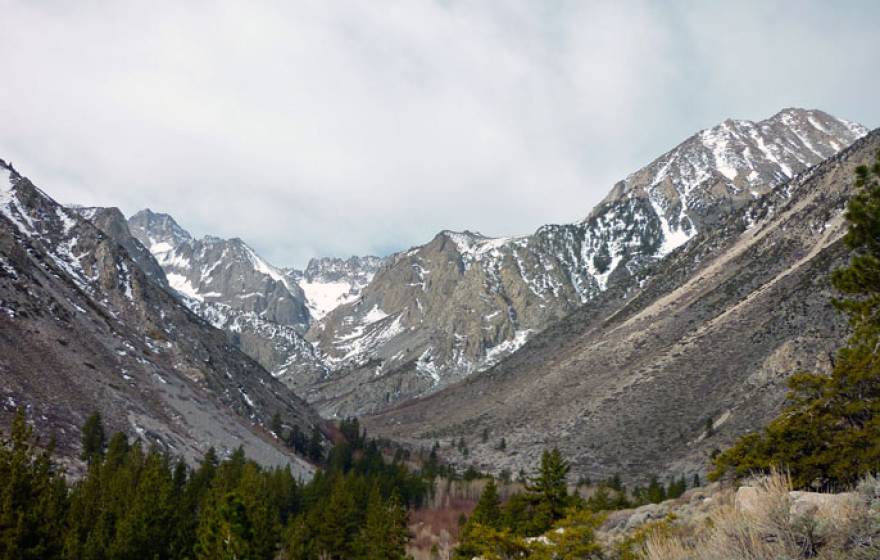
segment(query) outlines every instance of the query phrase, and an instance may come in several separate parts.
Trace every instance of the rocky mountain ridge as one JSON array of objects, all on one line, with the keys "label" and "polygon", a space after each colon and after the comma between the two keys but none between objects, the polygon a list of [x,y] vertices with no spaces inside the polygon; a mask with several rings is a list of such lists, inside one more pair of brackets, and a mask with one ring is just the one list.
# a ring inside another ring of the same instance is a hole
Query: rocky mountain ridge
[{"label": "rocky mountain ridge", "polygon": [[223,239],[209,235],[197,240],[168,214],[156,213],[146,209],[128,218],[128,223],[133,235],[146,247],[163,269],[171,287],[178,293],[187,307],[215,327],[227,332],[232,342],[277,377],[292,387],[305,383],[311,383],[325,376],[327,372],[322,356],[303,336],[311,321],[304,293],[290,272],[269,264],[241,239]]},{"label": "rocky mountain ridge", "polygon": [[786,109],[763,121],[728,120],[695,135],[614,186],[608,196],[579,223],[543,226],[529,236],[491,239],[478,233],[442,231],[429,243],[385,258],[313,259],[304,271],[271,266],[241,240],[195,239],[168,216],[145,211],[130,218],[132,230],[160,261],[172,286],[182,293],[192,310],[229,333],[233,342],[330,416],[371,413],[410,397],[427,394],[493,365],[522,346],[531,337],[616,284],[639,275],[704,229],[710,228],[796,174],[834,154],[867,131],[862,127],[815,110]]},{"label": "rocky mountain ridge", "polygon": [[193,463],[212,445],[224,454],[242,446],[249,455],[266,464],[291,464],[298,475],[307,477],[312,467],[289,453],[266,429],[273,414],[279,413],[289,425],[297,425],[305,431],[322,421],[313,410],[247,356],[228,343],[226,336],[190,312],[168,289],[161,268],[130,234],[120,212],[114,209],[69,209],[60,205],[0,159],[0,402],[0,416],[5,425],[18,407],[24,407],[40,433],[56,435],[61,453],[69,458],[78,455],[79,431],[86,416],[97,408],[102,412],[108,429],[122,431],[180,455]]},{"label": "rocky mountain ridge", "polygon": [[713,227],[781,183],[843,149],[868,131],[860,126],[815,110],[787,109],[761,122],[727,120],[717,126],[700,132],[614,186],[610,193],[582,222],[543,226],[530,236],[494,239],[475,233],[443,231],[429,243],[392,256],[355,301],[335,308],[310,329],[307,336],[321,350],[334,373],[304,394],[327,415],[367,414],[406,398],[426,394],[489,367],[519,348],[532,336],[616,284],[639,274],[704,230]]},{"label": "rocky mountain ridge", "polygon": [[[778,186],[694,235],[689,243],[641,272],[609,285],[608,290],[526,342],[521,349],[492,368],[435,393],[362,420],[371,432],[427,448],[439,440],[442,454],[451,461],[492,470],[531,468],[546,447],[556,446],[573,462],[575,474],[600,479],[616,474],[641,482],[650,473],[661,475],[701,474],[710,453],[775,417],[783,401],[786,377],[800,370],[829,371],[833,354],[847,335],[846,320],[833,309],[829,273],[848,260],[841,238],[845,230],[842,210],[853,189],[853,168],[871,160],[880,146],[880,131],[874,131],[848,148]],[[470,453],[466,457],[449,443],[463,440]]]}]

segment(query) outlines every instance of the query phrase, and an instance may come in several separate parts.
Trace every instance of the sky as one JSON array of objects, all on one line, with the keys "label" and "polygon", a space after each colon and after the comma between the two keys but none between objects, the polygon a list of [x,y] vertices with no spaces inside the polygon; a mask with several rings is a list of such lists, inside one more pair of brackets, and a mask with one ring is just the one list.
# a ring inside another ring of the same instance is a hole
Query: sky
[{"label": "sky", "polygon": [[192,234],[242,238],[278,266],[304,266],[309,257],[388,253],[427,242],[441,229],[470,230],[494,236],[525,235],[543,224],[580,220],[620,180],[693,134],[730,117],[760,121],[785,107],[818,108],[876,129],[880,124],[880,33],[880,1],[676,2],[337,0],[295,1],[0,1],[0,155],[60,202],[120,207],[127,215],[145,207],[170,213]]}]

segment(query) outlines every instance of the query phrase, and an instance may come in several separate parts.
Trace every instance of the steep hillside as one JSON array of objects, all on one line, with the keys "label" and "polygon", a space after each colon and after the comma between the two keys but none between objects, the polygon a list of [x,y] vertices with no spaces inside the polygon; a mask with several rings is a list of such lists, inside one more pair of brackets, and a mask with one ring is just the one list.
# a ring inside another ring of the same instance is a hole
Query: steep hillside
[{"label": "steep hillside", "polygon": [[308,474],[310,467],[287,452],[265,429],[274,413],[304,430],[321,421],[314,411],[251,359],[231,345],[224,334],[189,312],[166,287],[164,277],[149,253],[127,234],[127,225],[116,210],[65,209],[6,164],[0,161],[0,400],[0,423],[6,425],[17,407],[26,407],[40,434],[57,436],[60,452],[71,457],[77,454],[79,430],[90,411],[100,409],[110,430],[121,430],[194,461],[212,444],[222,453],[243,446],[248,455],[268,464],[293,464],[298,475]]},{"label": "steep hillside", "polygon": [[[525,343],[524,347],[493,368],[446,389],[364,420],[371,432],[426,446],[440,440],[444,456],[459,463],[472,462],[491,470],[528,468],[536,463],[542,449],[556,445],[573,461],[575,474],[599,478],[619,473],[630,479],[643,479],[650,473],[692,474],[702,470],[711,451],[729,444],[734,437],[764,424],[780,410],[786,377],[799,370],[827,371],[834,352],[846,335],[845,319],[833,310],[828,274],[847,259],[840,240],[844,231],[842,211],[853,184],[853,168],[870,160],[880,147],[880,130],[695,235],[690,243],[637,276],[615,283],[603,294]],[[448,444],[463,437],[470,452],[466,458]]]},{"label": "steep hillside", "polygon": [[731,215],[791,177],[843,149],[867,131],[862,127],[817,111],[787,109],[760,123],[729,120],[695,135],[613,187],[611,193],[582,222],[545,226],[529,236],[494,239],[470,232],[441,232],[430,243],[390,257],[356,301],[337,307],[311,328],[307,336],[322,352],[333,373],[304,394],[326,414],[361,414],[379,410],[401,399],[432,392],[496,363],[549,325],[618,284],[625,284],[700,232],[714,229]]}]

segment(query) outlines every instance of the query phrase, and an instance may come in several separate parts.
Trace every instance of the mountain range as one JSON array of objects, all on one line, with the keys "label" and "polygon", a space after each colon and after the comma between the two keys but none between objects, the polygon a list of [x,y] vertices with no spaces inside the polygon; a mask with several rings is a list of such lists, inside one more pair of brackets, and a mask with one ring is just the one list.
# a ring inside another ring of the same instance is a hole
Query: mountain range
[{"label": "mountain range", "polygon": [[[183,376],[203,386],[232,359],[243,369],[209,391],[221,401],[217,414],[259,432],[262,442],[277,443],[266,431],[266,415],[280,409],[267,396],[249,413],[248,400],[261,389],[288,403],[283,413],[307,430],[323,417],[362,416],[372,432],[420,447],[440,442],[445,459],[496,471],[528,467],[546,445],[560,446],[582,475],[640,477],[649,472],[699,472],[708,452],[772,417],[781,404],[784,379],[799,368],[823,369],[846,327],[828,307],[827,272],[841,262],[841,211],[851,188],[851,171],[878,143],[863,127],[816,110],[786,109],[762,121],[728,120],[698,133],[612,186],[607,196],[581,219],[568,224],[546,225],[525,236],[494,238],[472,231],[442,231],[427,243],[385,257],[314,258],[304,270],[270,264],[242,239],[195,238],[168,215],[143,209],[126,220],[116,208],[57,208],[101,240],[70,255],[47,253],[50,262],[87,261],[110,246],[142,282],[150,299],[113,309],[112,318],[141,333],[179,315],[182,326],[169,329],[213,341],[202,354],[174,339],[175,351],[186,355],[162,364],[177,372],[200,367],[203,374]],[[16,213],[17,192],[30,183],[8,167],[12,189],[3,202],[8,223],[56,250],[72,242],[58,231],[38,232]],[[89,295],[93,300],[124,303],[91,273],[71,282],[99,282]],[[469,454],[445,444],[464,440]],[[245,405],[232,402],[235,384]],[[23,238],[15,236],[7,245],[21,248]],[[76,266],[64,273],[77,279]]]},{"label": "mountain range", "polygon": [[[429,243],[383,258],[313,259],[304,272],[270,266],[241,241],[211,238],[195,241],[169,217],[151,218],[152,212],[144,211],[129,219],[132,231],[154,254],[180,292],[202,302],[190,306],[217,326],[238,333],[249,331],[239,345],[330,417],[378,412],[402,400],[430,393],[492,366],[521,347],[531,337],[620,282],[638,276],[675,249],[797,174],[833,155],[866,133],[865,128],[816,110],[786,109],[763,121],[729,120],[696,134],[613,186],[608,195],[584,219],[568,224],[543,226],[531,235],[496,239],[472,232],[441,231]],[[241,325],[259,319],[278,325],[269,338]],[[239,312],[258,313],[246,322],[214,309],[219,302]],[[298,313],[277,314],[278,299]],[[314,346],[311,352],[295,334],[301,334]]]}]

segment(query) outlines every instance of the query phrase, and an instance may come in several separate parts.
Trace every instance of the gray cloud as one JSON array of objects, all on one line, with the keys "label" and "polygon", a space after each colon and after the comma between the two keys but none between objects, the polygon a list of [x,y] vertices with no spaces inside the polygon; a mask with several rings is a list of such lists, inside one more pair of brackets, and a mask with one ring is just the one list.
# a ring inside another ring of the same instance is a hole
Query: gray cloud
[{"label": "gray cloud", "polygon": [[817,107],[872,127],[880,125],[878,39],[874,29],[880,10],[877,2],[677,2],[455,2],[399,1],[367,2],[12,2],[0,0],[0,153],[61,201],[119,206],[128,213],[144,207],[173,213],[191,232],[243,237],[275,263],[302,265],[309,256],[381,253],[424,242],[440,229],[474,229],[497,235],[528,233],[543,223],[575,220],[585,214],[620,179],[696,131],[728,117],[759,119],[787,106]]}]

